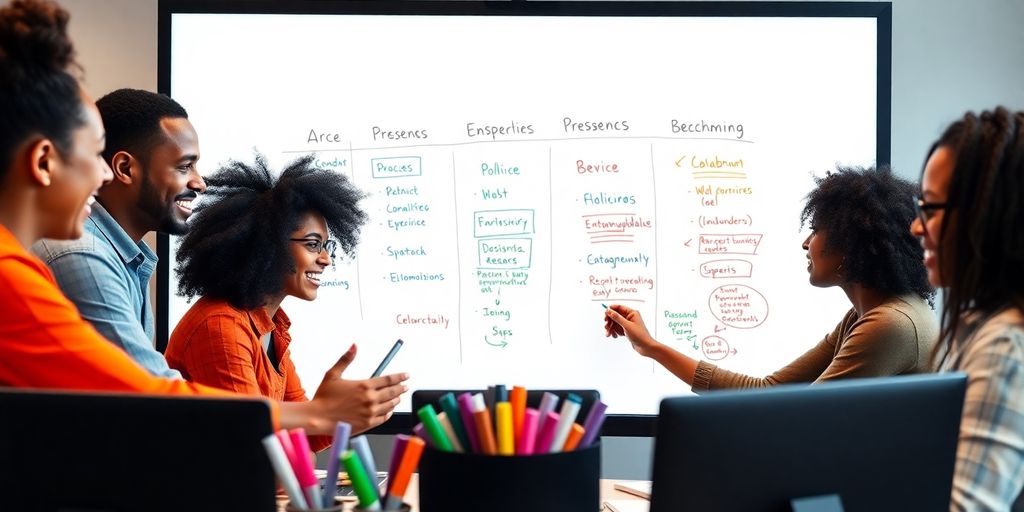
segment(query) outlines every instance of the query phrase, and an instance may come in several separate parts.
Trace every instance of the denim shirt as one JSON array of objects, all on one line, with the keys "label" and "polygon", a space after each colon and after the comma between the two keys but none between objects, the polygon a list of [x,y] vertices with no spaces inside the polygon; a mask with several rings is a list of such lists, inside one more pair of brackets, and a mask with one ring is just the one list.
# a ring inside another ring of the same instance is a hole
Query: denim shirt
[{"label": "denim shirt", "polygon": [[92,204],[92,213],[86,221],[83,236],[76,240],[42,240],[33,245],[32,251],[50,267],[62,291],[77,307],[81,315],[109,340],[122,348],[133,360],[157,377],[180,378],[180,373],[170,368],[162,355],[153,346],[154,322],[148,291],[148,283],[159,259],[143,241],[135,242],[99,203]]}]

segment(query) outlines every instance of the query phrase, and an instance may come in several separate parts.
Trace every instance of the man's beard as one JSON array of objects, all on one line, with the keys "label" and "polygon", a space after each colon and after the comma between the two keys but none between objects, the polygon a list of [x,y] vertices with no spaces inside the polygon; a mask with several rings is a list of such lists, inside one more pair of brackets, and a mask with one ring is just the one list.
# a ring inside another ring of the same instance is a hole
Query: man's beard
[{"label": "man's beard", "polygon": [[150,184],[148,179],[144,179],[140,193],[139,205],[141,209],[157,222],[156,230],[159,232],[178,236],[186,234],[189,228],[188,224],[184,221],[180,220],[177,215],[177,205],[173,202],[169,204],[163,202],[155,190]]}]

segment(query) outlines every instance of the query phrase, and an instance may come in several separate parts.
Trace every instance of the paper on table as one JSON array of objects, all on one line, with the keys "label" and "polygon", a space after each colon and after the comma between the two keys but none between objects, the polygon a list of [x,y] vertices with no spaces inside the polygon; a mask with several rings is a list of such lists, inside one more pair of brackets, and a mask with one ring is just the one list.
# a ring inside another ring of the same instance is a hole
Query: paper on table
[{"label": "paper on table", "polygon": [[649,512],[650,503],[648,501],[624,499],[626,500],[603,500],[602,512]]},{"label": "paper on table", "polygon": [[614,484],[614,489],[620,491],[628,493],[645,499],[650,501],[651,488],[653,484],[649,481],[619,481]]}]

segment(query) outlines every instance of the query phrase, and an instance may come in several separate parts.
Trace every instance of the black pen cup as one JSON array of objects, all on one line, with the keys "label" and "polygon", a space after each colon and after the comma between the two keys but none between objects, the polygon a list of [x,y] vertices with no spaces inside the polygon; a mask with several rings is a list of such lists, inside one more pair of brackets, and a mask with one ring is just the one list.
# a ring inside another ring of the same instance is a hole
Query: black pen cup
[{"label": "black pen cup", "polygon": [[340,499],[336,499],[334,506],[327,508],[316,507],[312,508],[296,508],[291,501],[287,502],[285,508],[285,512],[343,512],[344,508],[343,503]]},{"label": "black pen cup", "polygon": [[425,449],[419,464],[419,509],[423,512],[521,512],[526,509],[535,512],[593,512],[599,509],[601,443],[595,443],[587,448],[566,452],[531,455],[504,456],[439,451],[429,447]]}]

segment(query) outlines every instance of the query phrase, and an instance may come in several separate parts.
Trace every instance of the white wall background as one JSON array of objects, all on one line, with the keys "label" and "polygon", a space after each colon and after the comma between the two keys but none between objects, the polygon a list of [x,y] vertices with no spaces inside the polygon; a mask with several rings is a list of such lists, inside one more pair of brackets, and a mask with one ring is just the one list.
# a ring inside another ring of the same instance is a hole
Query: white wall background
[{"label": "white wall background", "polygon": [[[892,164],[898,173],[910,179],[917,179],[925,151],[944,126],[967,110],[979,110],[1002,104],[1015,109],[1024,108],[1024,0],[893,0],[892,119]],[[86,73],[85,87],[95,98],[121,86],[155,90],[157,77],[157,0],[58,0],[72,15],[70,30]],[[605,438],[602,475],[611,478],[649,478],[651,440],[644,438]],[[382,437],[375,442],[378,460],[389,460],[390,440]]]}]

